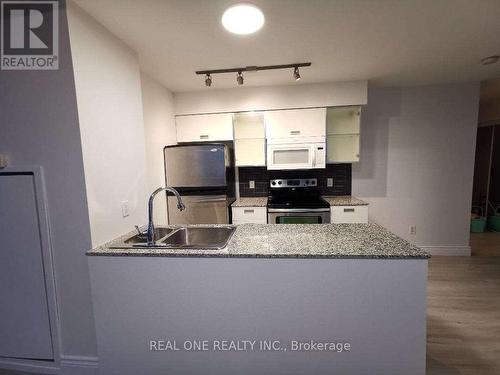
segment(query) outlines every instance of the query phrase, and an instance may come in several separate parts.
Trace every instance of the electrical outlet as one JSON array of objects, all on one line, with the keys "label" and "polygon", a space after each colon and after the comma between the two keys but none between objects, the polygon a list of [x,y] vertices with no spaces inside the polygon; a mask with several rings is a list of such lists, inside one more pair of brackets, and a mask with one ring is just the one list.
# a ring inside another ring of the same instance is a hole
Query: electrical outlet
[{"label": "electrical outlet", "polygon": [[128,207],[129,202],[127,201],[122,201],[121,204],[122,217],[128,217],[129,215],[129,205]]},{"label": "electrical outlet", "polygon": [[416,235],[416,231],[417,231],[416,225],[410,225],[409,228],[409,234],[414,235]]},{"label": "electrical outlet", "polygon": [[255,182],[254,180],[250,180],[249,183],[249,188],[251,189],[255,189]]},{"label": "electrical outlet", "polygon": [[327,178],[327,187],[333,187],[333,178]]}]

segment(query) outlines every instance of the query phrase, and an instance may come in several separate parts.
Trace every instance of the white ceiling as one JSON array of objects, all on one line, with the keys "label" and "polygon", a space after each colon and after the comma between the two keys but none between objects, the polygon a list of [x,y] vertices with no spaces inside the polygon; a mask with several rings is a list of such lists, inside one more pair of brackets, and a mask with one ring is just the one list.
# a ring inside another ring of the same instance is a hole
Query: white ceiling
[{"label": "white ceiling", "polygon": [[[205,89],[203,77],[194,75],[194,70],[291,63],[311,61],[312,67],[301,69],[302,83],[359,80],[369,80],[371,84],[382,86],[418,85],[481,80],[500,77],[500,63],[483,67],[478,61],[483,57],[500,53],[500,0],[256,0],[252,2],[263,10],[267,21],[262,30],[250,36],[236,36],[225,31],[220,22],[223,11],[236,0],[75,0],[79,5],[138,53],[142,69],[157,79],[174,92]],[[245,85],[255,86],[285,84],[296,84],[292,78],[292,71],[245,73]],[[235,74],[214,75],[213,88],[236,87]]]}]

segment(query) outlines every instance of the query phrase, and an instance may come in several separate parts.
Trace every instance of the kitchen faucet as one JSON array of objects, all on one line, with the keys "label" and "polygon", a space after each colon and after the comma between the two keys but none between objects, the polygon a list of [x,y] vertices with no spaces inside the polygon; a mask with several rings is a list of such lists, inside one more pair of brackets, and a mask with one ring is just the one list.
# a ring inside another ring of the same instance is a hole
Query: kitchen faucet
[{"label": "kitchen faucet", "polygon": [[177,190],[171,187],[161,187],[157,189],[153,192],[149,198],[148,207],[148,223],[147,238],[147,242],[148,246],[153,246],[155,243],[154,233],[153,212],[153,203],[155,196],[159,193],[163,191],[168,191],[172,193],[176,196],[177,200],[177,208],[181,211],[185,210],[185,206]]}]

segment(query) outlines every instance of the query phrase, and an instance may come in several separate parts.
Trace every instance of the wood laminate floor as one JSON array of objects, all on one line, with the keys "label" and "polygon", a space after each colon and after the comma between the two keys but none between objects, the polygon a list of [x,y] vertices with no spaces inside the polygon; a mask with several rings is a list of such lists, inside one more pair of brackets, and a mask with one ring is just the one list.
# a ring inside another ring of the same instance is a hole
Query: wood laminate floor
[{"label": "wood laminate floor", "polygon": [[[433,257],[429,262],[427,347],[427,375],[500,375],[500,257],[476,257]],[[0,370],[0,375],[21,375],[28,374]]]},{"label": "wood laminate floor", "polygon": [[471,252],[473,256],[500,256],[500,233],[496,232],[486,232],[482,233],[471,233],[470,240]]},{"label": "wood laminate floor", "polygon": [[500,375],[500,257],[472,257],[432,257],[429,264],[427,339],[428,375]]}]

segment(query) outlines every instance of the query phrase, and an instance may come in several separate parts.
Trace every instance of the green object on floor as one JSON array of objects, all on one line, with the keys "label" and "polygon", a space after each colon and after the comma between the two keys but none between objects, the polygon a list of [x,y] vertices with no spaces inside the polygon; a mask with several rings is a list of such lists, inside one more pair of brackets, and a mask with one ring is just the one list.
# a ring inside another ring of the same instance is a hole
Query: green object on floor
[{"label": "green object on floor", "polygon": [[493,215],[488,216],[487,224],[489,230],[497,232],[500,232],[500,205],[497,205],[495,208],[491,202],[488,202],[489,206],[491,207],[493,211]]},{"label": "green object on floor", "polygon": [[482,217],[478,218],[473,218],[471,219],[470,230],[473,233],[481,233],[485,231],[487,220],[486,222],[486,218]]},{"label": "green object on floor", "polygon": [[493,215],[488,217],[488,228],[493,231],[500,232],[500,215]]}]

